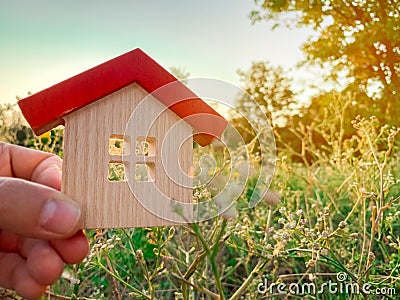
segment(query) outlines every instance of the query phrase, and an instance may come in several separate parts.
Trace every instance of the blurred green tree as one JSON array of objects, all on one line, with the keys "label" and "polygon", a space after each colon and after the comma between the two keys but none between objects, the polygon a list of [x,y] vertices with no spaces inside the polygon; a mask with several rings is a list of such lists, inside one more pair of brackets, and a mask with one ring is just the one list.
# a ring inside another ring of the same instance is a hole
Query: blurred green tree
[{"label": "blurred green tree", "polygon": [[237,100],[237,109],[245,116],[249,117],[261,124],[267,120],[273,125],[283,125],[288,117],[295,107],[296,102],[294,98],[294,93],[291,88],[291,81],[283,75],[285,71],[280,67],[271,66],[268,62],[260,61],[254,62],[248,71],[238,71],[244,89],[247,94]]},{"label": "blurred green tree", "polygon": [[274,21],[274,27],[281,25],[292,26],[311,26],[316,32],[302,48],[306,56],[305,63],[318,64],[326,73],[324,79],[332,83],[339,83],[343,91],[352,93],[358,106],[361,114],[366,111],[375,115],[380,119],[392,125],[400,125],[398,115],[400,111],[400,106],[395,104],[399,96],[400,78],[400,5],[399,0],[389,0],[385,1],[375,0],[355,0],[351,1],[345,0],[332,1],[328,0],[289,0],[254,0],[258,8],[251,13],[251,20],[255,22],[263,20]]},{"label": "blurred green tree", "polygon": [[24,120],[22,115],[18,109],[17,109],[15,104],[3,103],[5,104],[0,104],[0,141],[7,142],[27,147],[31,145],[34,135],[31,129]]},{"label": "blurred green tree", "polygon": [[288,119],[293,113],[296,107],[295,93],[291,90],[291,80],[284,76],[284,70],[280,67],[271,66],[268,62],[263,61],[253,62],[249,70],[245,71],[238,71],[242,83],[242,87],[245,93],[240,94],[236,102],[237,114],[231,116],[231,124],[239,133],[245,143],[247,144],[249,153],[256,153],[261,151],[260,147],[260,143],[267,144],[270,142],[268,132],[270,127],[275,128],[281,127],[285,125]]},{"label": "blurred green tree", "polygon": [[190,76],[191,74],[183,68],[171,66],[169,69],[171,73],[172,74],[178,79],[182,81],[183,81],[187,80]]}]

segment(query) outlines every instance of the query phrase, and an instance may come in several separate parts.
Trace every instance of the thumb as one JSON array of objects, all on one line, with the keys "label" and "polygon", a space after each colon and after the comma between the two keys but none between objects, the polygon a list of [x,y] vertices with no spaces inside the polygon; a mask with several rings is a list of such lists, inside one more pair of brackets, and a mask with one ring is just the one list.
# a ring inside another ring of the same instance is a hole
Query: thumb
[{"label": "thumb", "polygon": [[0,229],[10,231],[17,234],[29,237],[45,239],[50,239],[65,238],[71,236],[82,227],[82,219],[80,209],[76,203],[65,195],[49,187],[21,179],[5,177],[0,177]]}]

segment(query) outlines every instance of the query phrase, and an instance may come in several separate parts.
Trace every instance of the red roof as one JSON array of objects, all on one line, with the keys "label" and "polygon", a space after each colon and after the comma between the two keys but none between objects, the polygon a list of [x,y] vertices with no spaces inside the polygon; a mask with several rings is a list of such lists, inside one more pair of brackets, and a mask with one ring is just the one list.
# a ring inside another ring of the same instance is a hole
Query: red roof
[{"label": "red roof", "polygon": [[[23,99],[18,102],[23,114],[35,133],[39,135],[59,125],[64,125],[63,117],[128,85],[135,82],[149,93],[155,92],[154,96],[176,114],[193,127],[195,141],[203,146],[209,144],[215,137],[220,137],[228,122],[188,88],[140,49],[136,49],[108,61],[35,94]],[[158,89],[165,86],[167,87],[159,90]]]}]

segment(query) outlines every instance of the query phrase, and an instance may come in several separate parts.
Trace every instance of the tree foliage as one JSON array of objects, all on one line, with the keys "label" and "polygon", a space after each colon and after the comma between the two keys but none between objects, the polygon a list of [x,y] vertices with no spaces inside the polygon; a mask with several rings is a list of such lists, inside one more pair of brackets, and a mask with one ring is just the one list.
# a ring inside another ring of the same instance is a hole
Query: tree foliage
[{"label": "tree foliage", "polygon": [[394,125],[400,124],[397,115],[400,111],[395,99],[399,98],[400,77],[400,5],[398,0],[352,0],[340,0],[336,1],[324,0],[255,0],[258,9],[252,12],[251,17],[253,22],[264,20],[275,20],[275,26],[282,25],[311,26],[317,33],[303,46],[303,50],[306,55],[306,62],[320,65],[325,70],[330,70],[324,79],[341,84],[343,90],[354,94],[361,111],[368,110],[387,122]]},{"label": "tree foliage", "polygon": [[[247,94],[238,101],[238,107],[239,111],[260,121],[267,120],[274,124],[283,124],[287,115],[289,115],[295,104],[294,93],[291,89],[290,84],[290,80],[283,75],[283,69],[280,67],[273,67],[267,62],[254,62],[248,71],[238,71],[244,88]],[[248,98],[249,94],[252,98]]]}]

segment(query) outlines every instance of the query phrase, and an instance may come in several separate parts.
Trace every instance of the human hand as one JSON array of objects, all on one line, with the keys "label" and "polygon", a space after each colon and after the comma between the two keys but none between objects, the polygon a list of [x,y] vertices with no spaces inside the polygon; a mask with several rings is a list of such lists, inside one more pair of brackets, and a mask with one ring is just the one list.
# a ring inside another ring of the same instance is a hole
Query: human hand
[{"label": "human hand", "polygon": [[73,264],[82,261],[87,254],[89,249],[88,242],[82,230],[82,217],[79,208],[74,201],[58,191],[61,187],[61,159],[55,155],[4,143],[0,143],[0,286],[14,290],[22,297],[30,299],[36,299],[45,293],[47,286],[52,284],[62,275],[64,263]]}]

